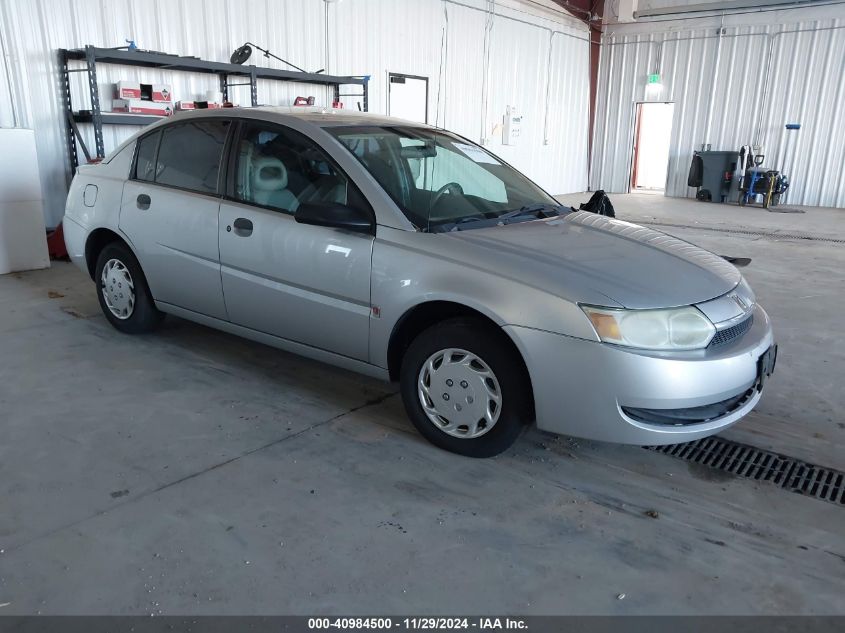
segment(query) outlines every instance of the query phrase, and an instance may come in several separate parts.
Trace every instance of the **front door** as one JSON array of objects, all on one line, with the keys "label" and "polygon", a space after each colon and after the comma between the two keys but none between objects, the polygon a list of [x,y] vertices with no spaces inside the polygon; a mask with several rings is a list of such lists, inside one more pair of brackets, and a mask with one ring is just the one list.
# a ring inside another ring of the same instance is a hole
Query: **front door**
[{"label": "front door", "polygon": [[228,120],[201,120],[188,123],[171,125],[139,140],[135,169],[132,177],[124,186],[119,225],[133,246],[155,300],[221,319],[227,319],[221,286],[218,241],[219,186],[220,166],[227,134],[231,125]]},{"label": "front door", "polygon": [[301,203],[337,202],[359,206],[368,204],[351,182],[317,145],[298,132],[269,123],[250,122],[245,124],[236,147],[236,163],[233,201],[224,201],[220,207],[219,244],[223,292],[230,321],[238,325],[360,360],[367,360],[370,311],[370,277],[373,236],[296,223],[293,214]]}]

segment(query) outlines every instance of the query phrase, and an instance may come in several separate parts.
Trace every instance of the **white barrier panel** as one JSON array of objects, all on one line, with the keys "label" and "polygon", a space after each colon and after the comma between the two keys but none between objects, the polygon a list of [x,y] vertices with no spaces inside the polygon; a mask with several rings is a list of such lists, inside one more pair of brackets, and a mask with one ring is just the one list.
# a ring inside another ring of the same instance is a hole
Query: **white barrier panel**
[{"label": "white barrier panel", "polygon": [[46,237],[43,209],[43,199],[38,169],[34,132],[26,129],[0,129],[0,274],[19,271],[46,268],[50,266]]}]

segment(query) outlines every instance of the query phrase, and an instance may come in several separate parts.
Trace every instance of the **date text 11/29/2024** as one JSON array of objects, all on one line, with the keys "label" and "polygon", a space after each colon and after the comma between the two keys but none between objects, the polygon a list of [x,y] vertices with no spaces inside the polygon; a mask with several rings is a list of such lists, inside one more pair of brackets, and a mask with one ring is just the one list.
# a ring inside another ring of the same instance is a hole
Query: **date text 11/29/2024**
[{"label": "date text 11/29/2024", "polygon": [[376,631],[383,630],[429,630],[433,631],[452,630],[527,630],[527,625],[525,621],[518,618],[500,617],[480,617],[476,618],[454,617],[410,617],[395,620],[391,618],[379,617],[352,617],[326,618],[308,618],[308,630],[360,630],[367,629]]}]

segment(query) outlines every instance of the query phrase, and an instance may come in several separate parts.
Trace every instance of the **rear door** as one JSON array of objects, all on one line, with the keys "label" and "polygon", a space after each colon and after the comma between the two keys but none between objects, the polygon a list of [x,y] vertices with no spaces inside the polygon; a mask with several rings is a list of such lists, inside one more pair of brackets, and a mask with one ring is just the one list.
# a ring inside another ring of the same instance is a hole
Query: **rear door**
[{"label": "rear door", "polygon": [[227,319],[221,284],[218,239],[218,220],[222,183],[221,165],[227,138],[233,123],[224,119],[197,119],[167,126],[139,140],[131,179],[124,186],[119,225],[134,247],[155,300],[220,319]]},{"label": "rear door", "polygon": [[220,213],[220,253],[223,290],[230,320],[239,325],[360,360],[367,360],[370,311],[370,277],[373,236],[336,229],[296,223],[294,214],[300,203],[338,202],[371,209],[356,187],[319,146],[299,132],[275,124],[251,121],[243,123],[243,131],[234,147],[236,167],[233,171],[231,199],[222,203]]}]

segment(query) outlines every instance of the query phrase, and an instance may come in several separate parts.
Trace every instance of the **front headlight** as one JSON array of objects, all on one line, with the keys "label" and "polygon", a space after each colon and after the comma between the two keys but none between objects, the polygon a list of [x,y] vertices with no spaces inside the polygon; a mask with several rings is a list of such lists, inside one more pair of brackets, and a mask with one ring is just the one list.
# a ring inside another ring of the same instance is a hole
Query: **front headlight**
[{"label": "front headlight", "polygon": [[604,342],[643,349],[658,350],[686,350],[704,348],[709,344],[715,333],[715,327],[705,315],[693,306],[671,309],[629,310],[584,306],[580,306],[590,320],[600,339]]}]

